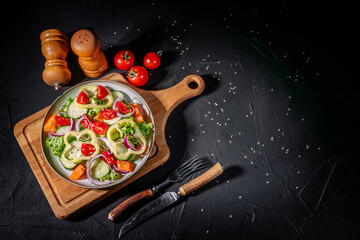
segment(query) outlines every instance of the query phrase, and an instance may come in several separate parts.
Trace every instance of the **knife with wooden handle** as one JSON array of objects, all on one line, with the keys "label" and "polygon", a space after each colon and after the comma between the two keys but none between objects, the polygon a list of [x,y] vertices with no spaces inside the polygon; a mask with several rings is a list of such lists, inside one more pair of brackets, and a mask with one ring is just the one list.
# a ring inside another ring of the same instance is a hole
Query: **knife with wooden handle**
[{"label": "knife with wooden handle", "polygon": [[147,189],[136,194],[130,197],[121,203],[108,214],[108,218],[112,221],[131,205],[141,200],[142,199],[150,197],[157,193],[163,187],[170,183],[177,182],[181,181],[191,174],[211,165],[207,158],[200,158],[196,155],[191,156],[189,153],[184,156],[185,161],[179,166],[170,173],[167,179],[158,185],[150,189]]},{"label": "knife with wooden handle", "polygon": [[112,221],[116,218],[126,209],[133,204],[137,202],[142,199],[144,199],[148,197],[153,196],[153,192],[152,189],[147,189],[145,190],[140,192],[130,197],[124,201],[111,211],[108,215],[108,219]]},{"label": "knife with wooden handle", "polygon": [[119,233],[119,237],[127,232],[135,226],[160,211],[178,201],[181,196],[185,196],[191,193],[202,186],[214,179],[218,176],[223,172],[223,168],[220,163],[217,163],[209,170],[198,177],[180,187],[178,192],[167,192],[159,197],[159,198],[151,202],[145,206],[133,215],[122,227]]}]

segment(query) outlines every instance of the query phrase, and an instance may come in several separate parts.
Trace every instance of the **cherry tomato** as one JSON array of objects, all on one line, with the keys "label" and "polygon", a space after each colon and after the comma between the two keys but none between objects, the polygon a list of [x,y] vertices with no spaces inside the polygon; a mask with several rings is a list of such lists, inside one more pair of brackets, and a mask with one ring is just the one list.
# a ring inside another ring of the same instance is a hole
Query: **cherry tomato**
[{"label": "cherry tomato", "polygon": [[111,109],[105,109],[101,111],[100,114],[99,114],[101,118],[106,120],[110,120],[116,117],[116,113],[115,110]]},{"label": "cherry tomato", "polygon": [[106,132],[108,128],[108,125],[106,123],[102,122],[94,122],[91,127],[92,130],[96,133],[100,135],[105,135]]},{"label": "cherry tomato", "polygon": [[100,85],[99,86],[97,92],[97,99],[101,100],[102,99],[108,95],[108,92],[106,88]]},{"label": "cherry tomato", "polygon": [[143,60],[144,64],[145,67],[149,69],[155,69],[159,66],[161,62],[160,57],[162,53],[160,50],[158,53],[152,52],[147,53],[144,58]]},{"label": "cherry tomato", "polygon": [[120,101],[119,100],[116,104],[116,107],[120,113],[125,113],[123,114],[128,113],[130,112],[130,111],[126,105]]},{"label": "cherry tomato", "polygon": [[66,126],[70,125],[71,122],[70,119],[66,118],[56,115],[55,117],[55,121],[58,125],[62,126]]},{"label": "cherry tomato", "polygon": [[105,150],[102,154],[106,157],[101,156],[102,160],[107,163],[111,165],[114,165],[115,164],[117,160],[113,155],[114,154],[112,154]]},{"label": "cherry tomato", "polygon": [[134,56],[132,52],[124,49],[125,50],[121,50],[115,55],[114,60],[114,62],[117,68],[118,68],[121,70],[127,70],[131,68],[133,66],[134,62]]},{"label": "cherry tomato", "polygon": [[127,75],[127,77],[130,83],[135,86],[142,86],[146,84],[148,80],[149,76],[147,71],[144,67],[140,66],[133,66],[129,71]]},{"label": "cherry tomato", "polygon": [[93,154],[94,154],[94,153],[96,149],[93,145],[86,143],[82,143],[81,148],[81,153],[85,156],[89,156]]},{"label": "cherry tomato", "polygon": [[89,99],[87,95],[83,90],[82,92],[80,92],[77,98],[77,103],[82,104],[87,104],[89,101]]},{"label": "cherry tomato", "polygon": [[83,118],[85,115],[86,119],[81,120],[80,124],[85,128],[90,129],[92,123],[91,122],[88,118],[86,114],[82,115]]}]

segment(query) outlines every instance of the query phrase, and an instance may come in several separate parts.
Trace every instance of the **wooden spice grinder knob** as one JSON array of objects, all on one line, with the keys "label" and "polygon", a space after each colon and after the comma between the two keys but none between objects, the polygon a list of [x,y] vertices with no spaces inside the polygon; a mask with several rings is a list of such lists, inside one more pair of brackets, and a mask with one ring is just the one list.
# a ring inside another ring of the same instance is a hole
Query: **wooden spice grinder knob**
[{"label": "wooden spice grinder knob", "polygon": [[73,51],[79,57],[78,60],[80,65],[86,76],[91,77],[89,78],[94,78],[98,77],[102,75],[106,72],[108,68],[108,64],[105,57],[104,53],[100,49],[100,40],[98,36],[94,33],[86,29],[83,29],[78,31],[72,36],[70,44]]},{"label": "wooden spice grinder knob", "polygon": [[46,59],[45,66],[42,76],[44,81],[49,85],[55,87],[55,90],[60,90],[62,86],[66,85],[70,81],[71,77],[71,73],[67,66],[66,57],[69,51],[68,42],[68,35],[65,33],[57,29],[49,29],[42,32],[40,36],[41,43],[42,47],[42,53]]}]

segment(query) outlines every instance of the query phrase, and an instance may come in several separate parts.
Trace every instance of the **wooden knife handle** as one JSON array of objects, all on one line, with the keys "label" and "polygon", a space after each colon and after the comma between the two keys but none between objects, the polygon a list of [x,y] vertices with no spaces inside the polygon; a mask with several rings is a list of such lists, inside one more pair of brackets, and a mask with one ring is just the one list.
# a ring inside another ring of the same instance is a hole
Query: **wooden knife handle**
[{"label": "wooden knife handle", "polygon": [[206,172],[204,173],[200,176],[196,178],[182,186],[181,186],[179,190],[181,195],[184,196],[185,196],[199,188],[217,177],[218,176],[223,172],[223,168],[221,164],[219,163],[217,163],[210,169]]},{"label": "wooden knife handle", "polygon": [[137,202],[142,199],[149,197],[153,195],[153,193],[151,189],[147,189],[132,196],[127,199],[120,204],[115,208],[108,214],[108,218],[112,221],[118,216],[127,208],[133,204]]}]

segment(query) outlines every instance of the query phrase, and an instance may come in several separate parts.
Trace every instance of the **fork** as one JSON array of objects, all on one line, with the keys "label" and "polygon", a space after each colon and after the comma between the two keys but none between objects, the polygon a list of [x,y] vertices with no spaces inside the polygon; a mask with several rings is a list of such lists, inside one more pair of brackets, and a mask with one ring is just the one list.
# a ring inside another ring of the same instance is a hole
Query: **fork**
[{"label": "fork", "polygon": [[108,214],[108,218],[112,221],[118,216],[127,208],[140,200],[152,196],[159,191],[159,189],[169,184],[170,183],[179,182],[185,179],[186,177],[195,172],[210,166],[210,161],[206,158],[200,158],[196,155],[192,156],[188,153],[184,157],[184,161],[181,165],[171,172],[166,180],[158,185],[150,189],[147,189],[136,194],[130,197],[124,201],[115,208]]}]

